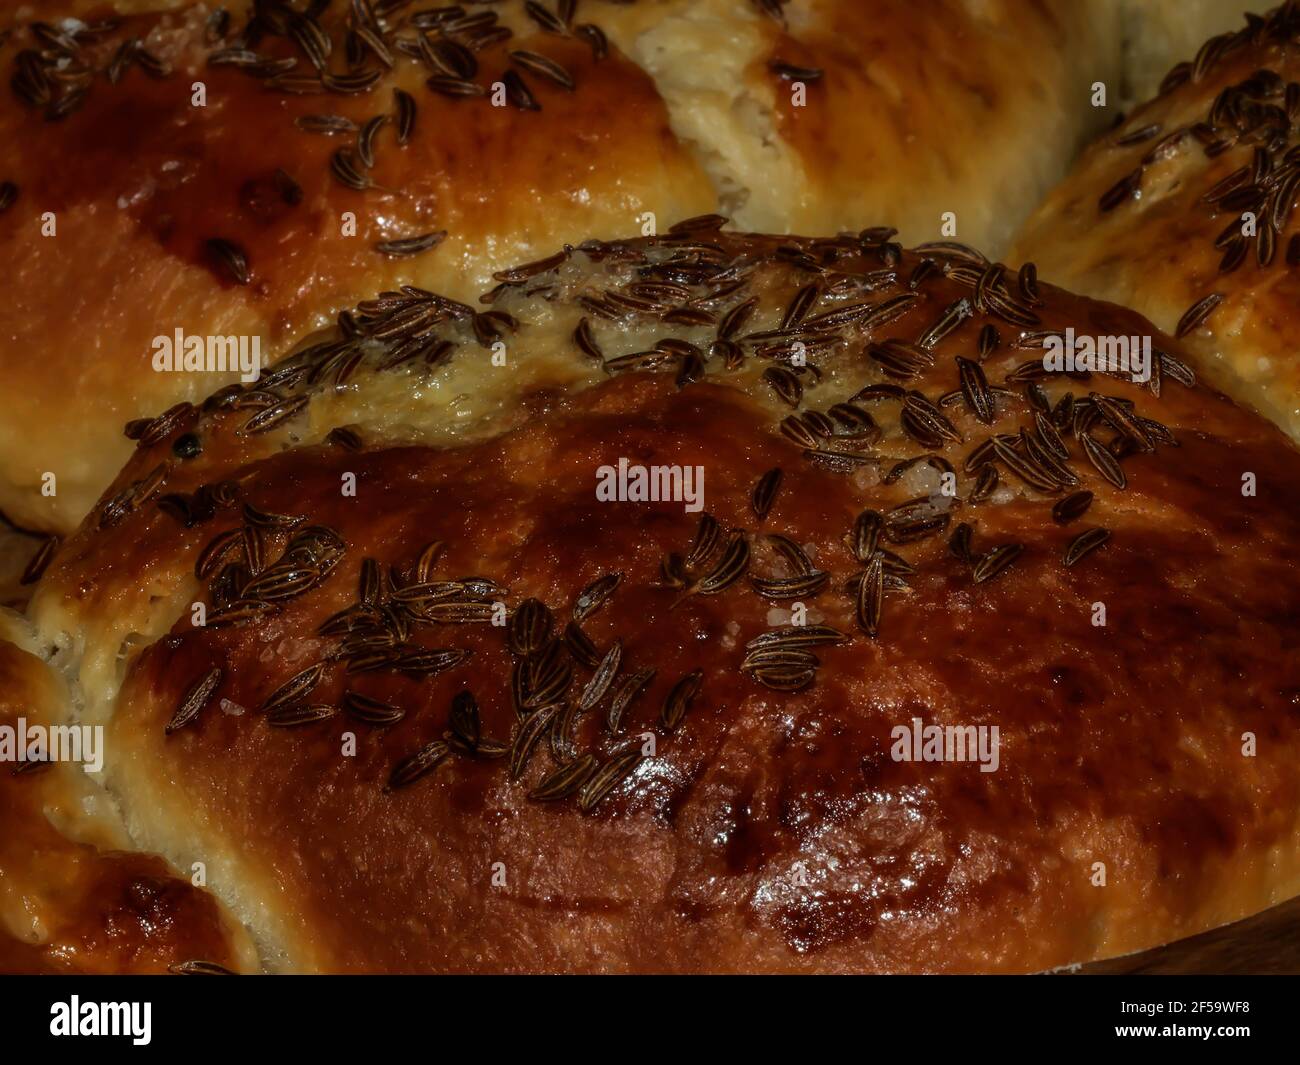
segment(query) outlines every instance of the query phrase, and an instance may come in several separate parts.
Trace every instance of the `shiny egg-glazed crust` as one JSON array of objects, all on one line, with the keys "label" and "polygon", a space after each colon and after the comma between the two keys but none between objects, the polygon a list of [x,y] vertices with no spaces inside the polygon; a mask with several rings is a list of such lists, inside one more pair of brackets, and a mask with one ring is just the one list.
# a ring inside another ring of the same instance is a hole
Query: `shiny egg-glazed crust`
[{"label": "shiny egg-glazed crust", "polygon": [[910,242],[936,238],[951,212],[962,240],[998,249],[1101,117],[1082,103],[1091,78],[1119,74],[1118,15],[1109,0],[1089,16],[1067,1],[914,4],[895,0],[802,0],[784,7],[729,0],[582,1],[566,23],[554,5],[519,3],[434,7],[388,3],[327,5],[314,21],[287,5],[211,4],[74,4],[43,0],[0,15],[0,144],[0,238],[9,266],[0,295],[0,376],[13,399],[0,426],[0,509],[22,524],[61,534],[74,528],[128,455],[118,432],[124,422],[206,394],[236,374],[154,372],[155,337],[256,337],[266,365],[370,293],[408,282],[463,299],[477,296],[495,270],[583,239],[618,237],[718,209],[747,229],[829,233],[893,219]]},{"label": "shiny egg-glazed crust", "polygon": [[[1255,912],[1300,890],[1300,624],[1293,546],[1300,537],[1300,455],[1278,429],[1194,380],[1181,345],[1128,310],[1070,295],[954,244],[903,252],[887,229],[823,240],[735,235],[706,217],[652,240],[589,243],[510,271],[475,305],[417,290],[376,293],[353,309],[359,336],[331,336],[282,364],[279,375],[144,426],[132,460],[43,576],[30,613],[88,721],[105,725],[111,757],[104,773],[135,844],[183,869],[204,862],[210,891],[251,929],[263,968],[286,971],[835,972],[1033,971],[1140,950]],[[1045,372],[1044,339],[1062,329],[1153,338],[1154,379]],[[894,729],[922,724],[999,729],[999,766],[896,759]],[[702,469],[702,499],[602,501],[601,466]],[[188,433],[199,450],[177,459],[173,442]]]},{"label": "shiny egg-glazed crust", "polygon": [[[78,763],[7,762],[0,772],[0,803],[3,825],[0,839],[0,973],[160,973],[195,959],[233,971],[256,963],[256,954],[245,930],[213,896],[181,876],[160,857],[134,849],[104,790]],[[45,649],[19,616],[0,610],[0,729],[46,728],[71,724],[68,692],[57,671],[43,661]]]}]

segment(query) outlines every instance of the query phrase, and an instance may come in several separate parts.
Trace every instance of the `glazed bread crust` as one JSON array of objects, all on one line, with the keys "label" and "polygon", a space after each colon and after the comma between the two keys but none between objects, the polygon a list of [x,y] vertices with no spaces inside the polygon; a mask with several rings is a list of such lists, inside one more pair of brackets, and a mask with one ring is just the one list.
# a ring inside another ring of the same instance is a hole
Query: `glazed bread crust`
[{"label": "glazed bread crust", "polygon": [[1121,126],[1089,147],[1066,180],[1047,197],[1016,240],[1012,261],[1034,260],[1044,277],[1077,291],[1132,306],[1168,332],[1181,331],[1207,379],[1276,422],[1293,437],[1300,437],[1300,320],[1294,311],[1300,295],[1300,239],[1295,232],[1293,213],[1299,164],[1295,121],[1300,58],[1295,42],[1300,31],[1300,8],[1290,2],[1262,17],[1253,16],[1241,29],[1205,42],[1194,57],[1171,70],[1159,95],[1137,108]]},{"label": "glazed bread crust", "polygon": [[[1118,17],[1110,0],[1086,16],[1074,2],[909,3],[808,0],[775,19],[741,0],[662,0],[626,5],[585,0],[570,26],[529,17],[522,3],[470,7],[460,21],[436,18],[408,5],[373,4],[382,55],[357,44],[351,6],[336,2],[315,22],[288,17],[273,3],[250,25],[248,4],[229,4],[230,19],[213,23],[214,5],[132,4],[72,6],[48,0],[9,11],[10,32],[0,45],[0,140],[15,146],[0,168],[13,200],[0,214],[0,238],[11,266],[0,302],[0,374],[15,401],[0,428],[0,509],[22,524],[63,534],[81,519],[127,456],[118,432],[122,423],[201,396],[239,376],[226,370],[179,374],[154,371],[155,337],[257,337],[266,364],[370,293],[409,282],[462,299],[476,297],[495,270],[583,239],[620,236],[721,207],[747,229],[830,233],[893,217],[911,242],[937,238],[948,211],[962,240],[998,248],[1100,118],[1082,103],[1090,79],[1119,71]],[[377,243],[446,233],[434,247],[407,258],[377,252]],[[346,120],[340,135],[305,132],[297,123],[322,114]],[[414,106],[414,127],[403,133],[399,89]],[[310,59],[328,44],[324,88]]]},{"label": "glazed bread crust", "polygon": [[[1300,455],[1275,428],[1190,379],[1178,344],[1129,311],[1065,294],[954,245],[903,253],[885,231],[825,240],[735,236],[706,219],[654,240],[589,244],[501,276],[502,286],[473,307],[414,290],[379,295],[354,309],[363,340],[318,344],[283,363],[280,376],[148,426],[131,461],[37,587],[31,614],[78,698],[80,720],[106,724],[112,756],[106,774],[136,845],[183,868],[204,861],[210,889],[252,929],[265,968],[295,971],[832,972],[1031,971],[1138,950],[1254,912],[1300,891],[1297,540]],[[1155,381],[1043,373],[1043,335],[1068,327],[1093,335],[1155,335]],[[893,730],[912,721],[1000,729],[1000,765],[895,760]],[[702,467],[703,512],[675,502],[599,501],[600,466]],[[180,459],[173,443],[195,434],[201,452]]]},{"label": "glazed bread crust", "polygon": [[[63,762],[47,765],[6,762],[0,774],[0,973],[159,973],[176,964],[201,959],[231,970],[255,965],[256,954],[243,927],[209,894],[178,875],[161,857],[135,851],[107,794],[76,764]],[[0,728],[48,728],[72,723],[68,692],[60,677],[43,660],[47,651],[19,616],[0,610]]]},{"label": "glazed bread crust", "polygon": [[[271,88],[244,66],[210,59],[237,50],[233,27],[227,40],[207,36],[208,7],[202,5],[159,16],[141,14],[83,48],[89,64],[106,68],[122,42],[135,38],[172,73],[158,77],[131,63],[115,85],[98,75],[77,110],[53,123],[7,90],[0,102],[0,139],[25,146],[6,161],[2,177],[18,188],[16,202],[0,215],[0,234],[14,262],[0,306],[0,365],[13,395],[22,396],[0,428],[1,508],[21,523],[63,532],[80,519],[127,456],[118,430],[129,419],[202,397],[240,372],[154,372],[155,337],[257,337],[266,363],[369,292],[409,281],[465,296],[476,295],[495,269],[565,241],[625,233],[645,210],[671,217],[712,209],[713,197],[704,173],[672,135],[666,110],[650,79],[617,52],[599,63],[579,40],[529,33],[477,53],[484,84],[510,66],[506,48],[539,50],[565,67],[582,92],[534,79],[539,113],[436,93],[425,86],[428,68],[402,55],[369,93],[298,93]],[[303,132],[294,121],[318,114],[342,116],[353,130],[377,115],[390,118],[374,138],[372,168],[355,161],[355,137]],[[442,244],[413,258],[383,254],[375,244],[443,232]],[[397,143],[395,91],[399,88],[418,101],[414,128],[404,146]],[[341,150],[356,169],[384,190],[346,185],[330,167]],[[297,54],[288,39],[269,35],[257,53],[275,59]],[[0,52],[5,71],[32,41],[25,27]],[[245,265],[236,271],[208,245],[214,239],[233,244]],[[57,495],[41,493],[43,474],[57,474]],[[193,83],[206,86],[205,106],[193,105]],[[53,212],[56,236],[42,232],[46,212]]]}]

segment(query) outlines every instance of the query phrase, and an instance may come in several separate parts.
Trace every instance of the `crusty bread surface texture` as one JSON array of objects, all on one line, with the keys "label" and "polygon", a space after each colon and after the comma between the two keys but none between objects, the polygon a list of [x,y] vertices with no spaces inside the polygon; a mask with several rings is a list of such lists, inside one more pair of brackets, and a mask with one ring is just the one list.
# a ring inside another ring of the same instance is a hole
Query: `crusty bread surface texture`
[{"label": "crusty bread surface texture", "polygon": [[[0,973],[1025,973],[1116,958],[1227,924],[1300,895],[1300,372],[1293,203],[1300,186],[1300,1],[1244,18],[1242,4],[1158,0],[549,0],[533,2],[26,0],[0,14],[0,776]],[[16,746],[35,734],[76,738],[89,760]],[[256,372],[212,359],[255,352]]]},{"label": "crusty bread surface texture", "polygon": [[[77,763],[6,762],[0,780],[0,973],[161,973],[179,961],[202,958],[228,970],[255,966],[257,953],[244,927],[211,895],[184,878],[158,856],[139,852],[132,844],[109,793]],[[0,729],[70,728],[73,724],[71,695],[61,676],[44,662],[46,651],[22,617],[0,610]]]},{"label": "crusty bread surface texture", "polygon": [[[821,240],[733,235],[706,217],[653,239],[590,243],[503,273],[488,302],[468,305],[420,291],[373,296],[353,309],[359,338],[337,335],[283,363],[275,376],[151,425],[123,473],[47,570],[30,610],[41,642],[71,690],[78,720],[107,729],[105,781],[136,848],[207,870],[207,890],[251,929],[264,969],[319,972],[1025,972],[1132,952],[1253,913],[1300,890],[1296,543],[1300,456],[1279,430],[1195,381],[1180,345],[1128,310],[1068,295],[953,244],[902,252],[887,230]],[[1152,337],[1154,377],[1045,370],[1045,348],[1063,331]],[[895,731],[912,725],[999,730],[999,762],[904,760]],[[656,500],[598,489],[619,467],[697,471],[703,491]],[[200,447],[177,459],[174,440],[189,433]]]},{"label": "crusty bread surface texture", "polygon": [[458,17],[414,5],[363,4],[373,23],[340,1],[310,21],[277,4],[129,4],[72,6],[52,0],[9,9],[1,48],[0,141],[8,145],[0,176],[11,192],[0,223],[9,268],[0,301],[0,373],[14,401],[0,427],[0,509],[22,524],[61,534],[75,526],[129,454],[121,426],[239,378],[213,350],[202,372],[158,371],[159,338],[248,338],[266,366],[369,294],[408,282],[462,299],[476,297],[496,270],[581,240],[650,231],[684,217],[721,209],[745,229],[832,234],[892,219],[911,243],[947,235],[997,251],[1106,114],[1085,104],[1092,79],[1120,77],[1119,17],[1114,3],[801,0],[775,18],[745,0],[648,0],[633,5],[584,0],[567,24],[547,5],[467,5]]},{"label": "crusty bread surface texture", "polygon": [[1300,90],[1294,87],[1300,74],[1300,6],[1290,3],[1208,42],[1168,73],[1160,93],[1134,110],[1124,123],[1087,148],[1068,178],[1052,191],[1021,231],[1009,256],[1014,262],[1033,260],[1044,278],[1086,294],[1132,306],[1166,331],[1181,334],[1208,381],[1275,421],[1295,439],[1300,436],[1300,320],[1294,311],[1300,296],[1300,234],[1293,211],[1300,174]]}]

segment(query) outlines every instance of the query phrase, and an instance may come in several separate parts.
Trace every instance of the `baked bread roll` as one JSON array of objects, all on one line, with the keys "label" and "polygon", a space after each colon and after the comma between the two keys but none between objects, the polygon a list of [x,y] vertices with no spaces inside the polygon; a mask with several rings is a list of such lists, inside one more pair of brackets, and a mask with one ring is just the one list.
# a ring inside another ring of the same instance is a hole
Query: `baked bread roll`
[{"label": "baked bread roll", "polygon": [[[266,363],[369,291],[414,281],[470,295],[503,263],[585,233],[622,234],[644,210],[674,215],[712,209],[713,195],[704,173],[672,135],[666,110],[650,79],[617,52],[598,62],[588,44],[574,36],[524,35],[473,54],[452,34],[447,54],[483,68],[478,80],[499,79],[510,64],[506,49],[541,50],[584,87],[579,93],[530,75],[538,113],[433,91],[428,64],[394,53],[392,73],[367,53],[371,91],[301,92],[314,69],[292,39],[266,31],[254,54],[296,68],[273,77],[248,63],[243,16],[209,31],[209,8],[204,4],[161,16],[143,15],[81,46],[90,67],[108,69],[123,41],[141,39],[145,62],[125,62],[116,85],[97,75],[79,107],[56,122],[7,91],[0,106],[0,138],[25,147],[6,160],[3,178],[17,187],[17,199],[0,217],[0,232],[18,264],[0,304],[0,365],[8,388],[26,400],[0,428],[0,467],[8,473],[0,507],[25,524],[61,531],[79,520],[123,461],[121,422],[205,395],[241,372],[155,372],[156,337],[256,337]],[[357,150],[358,135],[306,132],[332,123],[351,129],[386,115],[370,146]],[[33,42],[24,26],[0,55],[7,71]],[[398,89],[415,105],[414,129],[399,128]],[[387,243],[426,236],[434,246],[416,255]],[[333,70],[347,71],[341,25],[328,24],[339,42]],[[56,496],[40,494],[46,472],[57,474]],[[42,236],[43,213],[53,211],[56,237]],[[193,83],[206,86],[206,106],[193,106]],[[394,191],[354,187],[372,181]]]},{"label": "baked bread roll", "polygon": [[[161,973],[179,962],[202,958],[228,970],[255,965],[256,954],[243,927],[229,916],[213,896],[180,877],[159,857],[133,851],[107,795],[77,763],[14,762],[8,749],[0,778],[0,973]],[[60,677],[41,660],[42,649],[25,621],[8,611],[0,611],[0,749],[40,730],[70,726],[68,692]],[[88,765],[103,756],[103,748],[87,746],[82,752]]]},{"label": "baked bread roll", "polygon": [[1068,287],[1134,307],[1166,331],[1181,333],[1209,381],[1270,417],[1294,437],[1300,436],[1300,320],[1293,311],[1300,294],[1300,239],[1293,214],[1300,171],[1294,121],[1300,102],[1300,62],[1293,43],[1300,26],[1300,7],[1290,2],[1261,17],[1252,16],[1239,31],[1206,41],[1194,58],[1171,69],[1161,92],[1085,152],[1069,177],[1048,196],[1017,238],[1012,260],[1034,260],[1043,276]]},{"label": "baked bread roll", "polygon": [[785,231],[853,231],[888,215],[912,241],[936,239],[948,211],[961,239],[997,247],[1060,172],[1099,114],[1081,106],[1089,81],[1118,66],[1118,14],[1109,0],[1087,13],[1066,0],[1038,4],[820,0],[758,4],[727,0],[479,4],[427,9],[400,2],[194,5],[137,3],[111,5],[45,0],[6,11],[11,31],[0,52],[10,90],[0,94],[0,139],[13,147],[0,166],[0,235],[13,265],[0,296],[0,379],[17,401],[0,426],[0,508],[19,523],[58,533],[74,527],[125,460],[121,424],[203,395],[241,376],[238,371],[160,372],[178,335],[205,343],[203,367],[226,366],[233,353],[205,338],[241,338],[268,363],[370,293],[408,283],[472,300],[500,268],[588,238],[612,237],[722,207],[747,227]]},{"label": "baked bread roll", "polygon": [[[651,239],[589,243],[511,270],[475,305],[412,288],[375,294],[353,309],[357,337],[337,335],[292,356],[258,384],[219,391],[200,409],[152,423],[104,499],[60,550],[34,594],[30,614],[85,723],[106,726],[106,780],[137,846],[185,870],[203,862],[209,890],[250,928],[264,969],[306,972],[1024,972],[1131,952],[1247,915],[1300,892],[1300,686],[1294,546],[1300,539],[1300,454],[1274,426],[1194,382],[1181,346],[1129,310],[1069,295],[954,244],[903,252],[886,229],[827,239],[735,235],[705,217]],[[1066,327],[1088,335],[1153,336],[1153,375],[1048,372],[1043,356]]]}]

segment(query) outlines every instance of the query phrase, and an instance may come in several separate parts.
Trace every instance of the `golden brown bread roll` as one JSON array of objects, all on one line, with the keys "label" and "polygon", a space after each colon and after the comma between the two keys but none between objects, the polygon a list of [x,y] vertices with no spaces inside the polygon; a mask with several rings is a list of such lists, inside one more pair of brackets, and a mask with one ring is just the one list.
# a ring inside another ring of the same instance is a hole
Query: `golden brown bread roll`
[{"label": "golden brown bread roll", "polygon": [[[721,193],[719,206],[740,228],[781,232],[854,232],[887,216],[908,243],[939,239],[946,211],[953,213],[958,238],[1000,252],[1038,189],[1044,189],[1101,117],[1085,106],[1092,81],[1119,77],[1120,7],[1109,0],[1084,5],[1056,2],[1025,4],[1009,0],[940,0],[919,5],[902,0],[802,0],[781,4],[699,0],[692,3],[639,3],[607,24],[612,37],[652,74],[669,107],[675,129],[697,152]],[[800,70],[808,72],[806,101],[798,106],[790,86],[800,81]],[[754,18],[753,11],[781,7],[783,18]]]},{"label": "golden brown bread roll", "polygon": [[[156,856],[132,852],[109,798],[76,763],[39,764],[13,761],[9,751],[0,770],[0,808],[4,825],[0,835],[0,972],[140,973],[165,971],[171,965],[202,959],[229,969],[249,968],[257,958],[246,933],[209,893],[195,888]],[[56,674],[39,659],[43,650],[23,621],[8,611],[0,611],[0,730],[0,745],[44,728],[70,725],[68,693]],[[103,747],[87,746],[83,751],[87,764],[102,757]]]},{"label": "golden brown bread roll", "polygon": [[[376,294],[354,309],[357,338],[331,337],[284,362],[274,376],[150,425],[123,473],[45,573],[30,611],[86,722],[107,727],[106,777],[136,844],[184,869],[203,861],[211,890],[250,927],[265,968],[292,971],[1032,971],[1137,950],[1252,913],[1300,891],[1300,657],[1297,646],[1300,455],[1273,426],[1192,381],[1180,345],[1128,310],[1071,296],[952,244],[903,253],[886,230],[820,240],[733,235],[706,218],[654,239],[586,245],[512,271],[476,306],[413,289]],[[1153,336],[1154,377],[1044,371],[1044,348],[1067,326],[1087,335]],[[914,721],[971,742],[934,762],[909,742]]]},{"label": "golden brown bread roll", "polygon": [[1135,307],[1167,332],[1186,332],[1186,342],[1211,382],[1270,417],[1294,437],[1300,436],[1300,319],[1293,311],[1300,296],[1300,240],[1293,215],[1300,164],[1295,119],[1300,102],[1300,64],[1293,41],[1300,26],[1300,7],[1289,2],[1263,17],[1253,16],[1240,30],[1206,41],[1193,59],[1170,70],[1162,92],[1086,151],[1070,176],[1048,196],[1017,239],[1011,258],[1035,261],[1044,277],[1079,291]]},{"label": "golden brown bread roll", "polygon": [[[1067,0],[1036,3],[803,0],[783,6],[726,0],[659,0],[630,5],[583,0],[567,26],[551,6],[515,2],[441,9],[382,2],[282,5],[82,4],[45,0],[7,11],[11,32],[1,47],[0,139],[14,147],[0,164],[1,238],[13,266],[0,293],[0,378],[16,400],[0,425],[0,508],[20,523],[62,533],[77,523],[127,456],[118,431],[125,421],[201,397],[238,374],[154,372],[155,338],[255,337],[268,362],[370,292],[409,282],[463,299],[482,291],[494,270],[569,242],[636,232],[650,213],[662,222],[723,207],[747,228],[831,232],[893,218],[912,242],[938,238],[944,212],[953,212],[959,238],[997,248],[1060,171],[1099,113],[1082,106],[1090,80],[1118,72],[1118,10],[1107,0],[1087,12]],[[440,244],[412,258],[387,258],[374,244],[446,232]],[[315,134],[320,115],[338,116],[363,133]],[[312,57],[332,74],[322,93]],[[344,212],[356,213],[355,235],[344,231]]]},{"label": "golden brown bread roll", "polygon": [[[579,39],[530,35],[466,56],[498,79],[508,63],[506,47],[537,49],[560,62],[585,89],[576,93],[534,78],[541,114],[438,94],[423,85],[430,71],[407,56],[370,93],[294,95],[269,89],[243,66],[211,63],[210,54],[236,55],[240,18],[217,40],[206,36],[206,6],[159,17],[145,15],[86,45],[92,66],[109,65],[121,41],[137,37],[171,76],[152,77],[139,63],[128,64],[117,85],[97,76],[79,109],[52,123],[7,92],[0,106],[0,137],[25,147],[6,161],[3,178],[18,186],[17,200],[0,217],[0,238],[15,250],[16,270],[0,304],[0,360],[8,387],[26,399],[0,429],[0,463],[9,476],[0,506],[22,522],[62,530],[80,518],[123,458],[119,423],[184,400],[196,400],[237,373],[153,372],[154,337],[257,337],[267,362],[369,290],[414,280],[470,295],[503,262],[585,233],[623,233],[645,209],[674,214],[710,209],[713,197],[703,173],[670,133],[667,114],[649,78],[617,53],[600,62]],[[416,126],[403,148],[393,120],[374,137],[372,180],[395,192],[353,189],[330,170],[340,150],[352,182],[362,181],[350,138],[303,132],[294,121],[315,114],[341,115],[352,126],[395,112],[394,91],[401,87],[416,102]],[[444,231],[447,239],[416,259],[391,257],[376,250],[375,243]],[[295,54],[288,39],[267,35],[257,54],[278,57]],[[24,27],[0,55],[7,70],[30,41]],[[241,260],[233,269],[207,243],[226,240]],[[207,106],[192,107],[191,83],[206,84]],[[57,474],[57,496],[41,495],[42,475]],[[41,215],[54,211],[56,237],[41,235]],[[355,214],[355,236],[344,235],[344,211]]]}]

